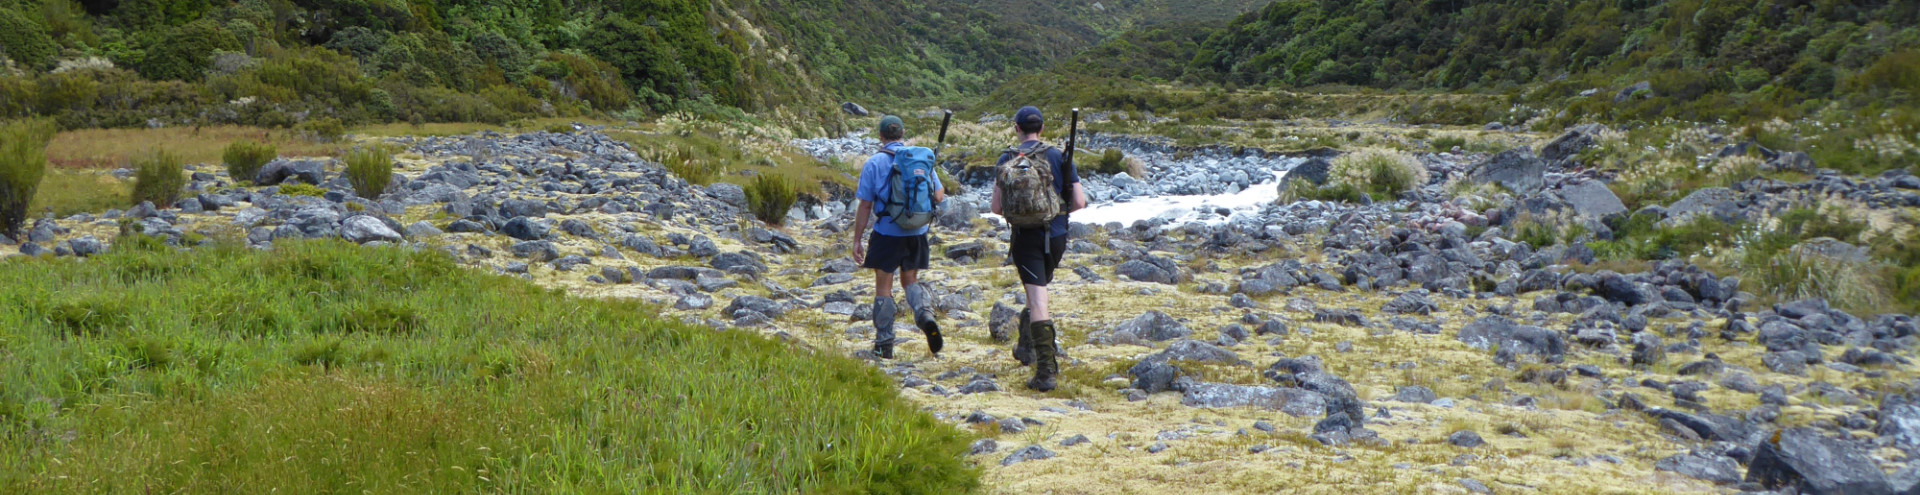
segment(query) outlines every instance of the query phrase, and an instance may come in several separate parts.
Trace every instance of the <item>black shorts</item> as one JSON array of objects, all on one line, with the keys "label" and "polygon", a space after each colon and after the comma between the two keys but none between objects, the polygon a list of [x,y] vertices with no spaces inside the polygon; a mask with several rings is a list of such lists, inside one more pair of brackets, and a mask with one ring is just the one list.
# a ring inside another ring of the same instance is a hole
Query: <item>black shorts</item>
[{"label": "black shorts", "polygon": [[888,273],[905,270],[924,270],[930,267],[929,242],[926,235],[900,237],[884,235],[875,232],[870,234],[864,268],[879,270]]},{"label": "black shorts", "polygon": [[1046,226],[1026,229],[1014,229],[1009,249],[1010,259],[1024,285],[1047,286],[1053,279],[1053,274],[1064,257],[1068,236],[1049,237],[1050,231]]}]

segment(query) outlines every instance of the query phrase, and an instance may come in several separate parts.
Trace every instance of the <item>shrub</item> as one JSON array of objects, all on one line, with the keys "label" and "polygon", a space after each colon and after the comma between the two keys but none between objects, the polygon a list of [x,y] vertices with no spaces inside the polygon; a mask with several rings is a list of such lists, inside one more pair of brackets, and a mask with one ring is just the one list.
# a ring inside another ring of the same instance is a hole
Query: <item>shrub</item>
[{"label": "shrub", "polygon": [[178,200],[187,181],[180,156],[166,151],[155,151],[134,160],[131,167],[135,172],[135,181],[130,200],[134,204],[151,201],[156,207],[166,208]]},{"label": "shrub", "polygon": [[1125,171],[1123,162],[1126,157],[1121,150],[1109,148],[1103,152],[1095,164],[1094,171],[1102,174],[1106,174],[1110,175],[1120,173]]},{"label": "shrub", "polygon": [[60,47],[46,30],[44,24],[36,19],[36,17],[11,8],[0,8],[0,50],[0,54],[17,61],[30,68],[45,65],[55,54]]},{"label": "shrub", "polygon": [[1527,244],[1536,249],[1548,247],[1557,244],[1561,235],[1557,228],[1549,221],[1539,219],[1529,214],[1521,214],[1507,225],[1507,236],[1511,241]]},{"label": "shrub", "polygon": [[176,80],[194,82],[201,81],[211,63],[212,55],[217,51],[237,51],[241,46],[233,35],[210,18],[184,24],[173,30],[148,49],[147,57],[139,66],[142,75],[155,80]]},{"label": "shrub", "polygon": [[1381,199],[1393,199],[1403,192],[1423,187],[1427,183],[1428,176],[1425,166],[1411,155],[1403,152],[1381,149],[1365,149],[1343,155],[1334,160],[1329,170],[1329,181],[1339,184],[1346,184]]},{"label": "shrub", "polygon": [[230,178],[237,184],[243,181],[251,182],[261,167],[277,157],[277,149],[272,145],[249,141],[235,141],[226,147],[223,153],[223,161],[229,173]]},{"label": "shrub", "polygon": [[294,130],[305,138],[319,142],[333,142],[342,139],[345,134],[345,127],[343,122],[336,118],[328,117],[323,117],[302,122],[295,126]]},{"label": "shrub", "polygon": [[46,172],[47,164],[45,149],[55,133],[55,127],[50,120],[41,119],[17,121],[0,126],[0,232],[12,237],[17,236],[19,227],[27,216],[29,207]]},{"label": "shrub", "polygon": [[779,225],[783,222],[789,210],[797,198],[797,189],[792,180],[783,176],[771,174],[759,174],[744,187],[748,203],[748,208],[755,217],[768,224]]},{"label": "shrub", "polygon": [[353,150],[345,156],[345,174],[358,196],[371,200],[375,199],[384,192],[391,181],[393,173],[393,159],[389,151],[377,146]]}]

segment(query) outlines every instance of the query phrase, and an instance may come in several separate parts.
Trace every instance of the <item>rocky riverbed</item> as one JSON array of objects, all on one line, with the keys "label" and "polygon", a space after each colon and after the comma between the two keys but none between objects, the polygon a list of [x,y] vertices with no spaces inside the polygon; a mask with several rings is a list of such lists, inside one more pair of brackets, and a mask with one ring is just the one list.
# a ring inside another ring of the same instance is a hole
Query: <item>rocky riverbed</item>
[{"label": "rocky riverbed", "polygon": [[[1003,259],[1008,229],[985,212],[981,179],[945,206],[938,222],[935,267],[925,276],[949,331],[948,351],[933,358],[910,329],[895,361],[874,362],[934,416],[981,434],[973,453],[994,493],[1270,492],[1637,493],[1766,491],[1813,493],[1913,493],[1920,478],[1920,367],[1913,363],[1920,327],[1910,315],[1851,315],[1817,299],[1762,305],[1748,283],[1683,262],[1663,262],[1627,274],[1594,268],[1594,251],[1579,241],[1534,249],[1501,231],[1520,214],[1569,218],[1599,236],[1607,216],[1628,213],[1600,175],[1568,164],[1589,128],[1542,141],[1537,151],[1422,155],[1433,182],[1396,200],[1365,204],[1263,202],[1076,225],[1053,305],[1063,331],[1063,385],[1051,394],[1030,393],[1004,339],[1023,300]],[[798,205],[784,228],[768,227],[742,212],[746,197],[737,185],[692,185],[588,128],[578,133],[401,138],[400,177],[379,201],[358,200],[330,162],[279,160],[244,188],[213,166],[199,166],[181,203],[36,221],[21,240],[0,240],[0,254],[90,256],[125,230],[190,245],[225,238],[268,249],[280,239],[336,237],[366,245],[441,250],[465,264],[594,297],[638,299],[659,305],[667,316],[724,330],[760,332],[788,342],[798,351],[863,356],[871,337],[872,280],[845,255],[851,215],[845,195]],[[1181,149],[1153,139],[1094,135],[1088,141],[1142,158],[1148,177],[1087,175],[1088,188],[1102,207],[1180,196],[1226,197],[1287,180],[1325,180],[1327,157],[1220,148]],[[1674,222],[1696,215],[1755,219],[1794,205],[1843,199],[1865,208],[1893,211],[1920,206],[1920,180],[1904,174],[1854,178],[1816,170],[1805,184],[1759,180],[1700,192],[1646,212]],[[857,138],[794,143],[819,158],[862,153],[873,143]],[[1445,185],[1455,181],[1500,184],[1503,192],[1454,194]],[[293,182],[319,185],[320,196],[289,195]]]}]

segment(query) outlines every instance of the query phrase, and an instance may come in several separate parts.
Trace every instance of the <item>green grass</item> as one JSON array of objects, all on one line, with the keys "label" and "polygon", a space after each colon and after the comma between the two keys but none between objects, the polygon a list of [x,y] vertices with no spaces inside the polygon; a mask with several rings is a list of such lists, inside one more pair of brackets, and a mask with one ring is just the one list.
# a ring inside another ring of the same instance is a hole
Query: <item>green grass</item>
[{"label": "green grass", "polygon": [[228,244],[177,253],[155,243],[122,238],[111,253],[86,261],[27,259],[0,262],[0,339],[0,492],[11,493],[777,493],[960,493],[977,488],[977,473],[963,461],[969,438],[898,398],[890,379],[853,360],[795,349],[748,332],[722,332],[653,319],[657,309],[630,301],[577,299],[521,281],[460,268],[443,255],[355,247],[338,241],[280,242],[270,254]]},{"label": "green grass", "polygon": [[108,210],[127,206],[130,190],[130,184],[104,172],[84,170],[71,170],[55,168],[47,171],[27,211],[35,215],[50,211],[56,218],[82,213],[100,213]]},{"label": "green grass", "polygon": [[279,186],[279,194],[293,196],[324,197],[328,190],[313,185],[298,183],[290,183]]}]

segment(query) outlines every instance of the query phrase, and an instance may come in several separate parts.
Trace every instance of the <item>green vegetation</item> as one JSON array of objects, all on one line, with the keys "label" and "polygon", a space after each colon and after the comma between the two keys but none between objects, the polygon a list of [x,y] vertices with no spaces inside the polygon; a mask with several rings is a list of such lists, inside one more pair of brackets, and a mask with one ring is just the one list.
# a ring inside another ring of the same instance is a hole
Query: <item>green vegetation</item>
[{"label": "green vegetation", "polygon": [[985,1],[973,2],[846,0],[531,0],[506,4],[460,0],[418,0],[398,3],[151,0],[137,5],[75,4],[61,0],[9,0],[0,4],[0,44],[20,71],[0,70],[0,117],[53,116],[63,129],[146,126],[150,121],[173,125],[244,125],[287,129],[312,119],[334,118],[349,126],[384,123],[477,122],[500,124],[516,119],[600,115],[634,119],[676,112],[779,111],[801,123],[836,125],[836,99],[849,96],[883,103],[976,95],[1013,76],[1048,67],[1127,29],[1163,22],[1220,21],[1255,7],[1261,0],[1155,2],[1142,0],[1110,0],[1102,3]]},{"label": "green vegetation", "polygon": [[57,218],[84,213],[97,214],[109,210],[127,207],[130,191],[129,183],[103,171],[52,169],[43,178],[28,211],[36,213],[49,213]]},{"label": "green vegetation", "polygon": [[1109,175],[1128,172],[1125,161],[1126,156],[1120,149],[1107,149],[1100,154],[1092,169],[1093,172]]},{"label": "green vegetation", "polygon": [[1448,152],[1457,147],[1464,147],[1468,143],[1464,137],[1452,136],[1434,138],[1431,142],[1432,149],[1436,152]]},{"label": "green vegetation", "polygon": [[135,179],[130,199],[133,204],[148,202],[159,208],[171,207],[180,197],[187,180],[181,160],[177,155],[165,150],[158,150],[134,160],[130,167],[135,171]]},{"label": "green vegetation", "polygon": [[301,183],[290,183],[279,186],[279,194],[291,196],[324,197],[327,191],[326,189],[313,185]]},{"label": "green vegetation", "polygon": [[374,200],[384,193],[392,180],[394,165],[393,154],[382,146],[371,146],[356,149],[348,153],[343,159],[345,165],[344,174],[358,195],[364,199]]},{"label": "green vegetation", "polygon": [[656,309],[633,301],[577,299],[523,281],[462,268],[440,253],[364,248],[335,241],[277,242],[271,254],[227,244],[174,252],[152,239],[122,237],[108,254],[88,260],[13,260],[0,266],[0,336],[9,356],[0,366],[8,384],[0,393],[0,490],[8,493],[245,492],[329,493],[341,490],[386,492],[961,493],[977,487],[977,474],[965,461],[969,438],[899,398],[892,380],[856,360],[799,350],[748,332],[722,332],[655,319]]},{"label": "green vegetation", "polygon": [[317,118],[300,123],[293,128],[294,132],[314,142],[326,143],[337,142],[344,138],[346,131],[345,125],[339,119],[328,117]]},{"label": "green vegetation", "polygon": [[223,153],[223,162],[228,171],[230,179],[237,183],[246,182],[251,183],[262,166],[276,158],[278,154],[277,149],[271,145],[250,141],[236,141],[226,147]]},{"label": "green vegetation", "polygon": [[1364,149],[1342,155],[1333,160],[1328,175],[1329,181],[1349,184],[1379,199],[1389,200],[1397,198],[1400,193],[1424,187],[1428,179],[1427,169],[1412,155],[1404,152],[1382,149]]},{"label": "green vegetation", "polygon": [[1424,187],[1428,179],[1427,170],[1411,154],[1385,149],[1369,148],[1341,155],[1334,159],[1328,171],[1327,184],[1316,186],[1307,181],[1292,181],[1282,185],[1282,199],[1361,202],[1363,196],[1379,201],[1392,201],[1404,192]]},{"label": "green vegetation", "polygon": [[797,198],[796,187],[791,179],[771,174],[756,175],[744,188],[749,210],[756,218],[770,225],[782,225],[790,209]]},{"label": "green vegetation", "polygon": [[42,120],[23,120],[0,125],[0,233],[12,237],[17,236],[19,228],[27,217],[32,202],[47,170],[46,148],[54,133],[52,123]]}]

